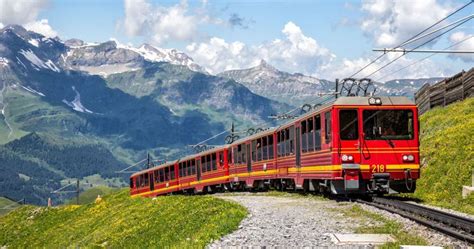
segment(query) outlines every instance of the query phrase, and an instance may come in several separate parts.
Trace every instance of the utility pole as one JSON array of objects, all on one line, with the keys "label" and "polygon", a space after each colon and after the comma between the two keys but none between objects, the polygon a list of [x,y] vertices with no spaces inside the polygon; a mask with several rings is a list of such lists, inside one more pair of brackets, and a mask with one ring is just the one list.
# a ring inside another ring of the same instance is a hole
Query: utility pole
[{"label": "utility pole", "polygon": [[339,84],[339,79],[336,79],[335,82],[335,98],[337,99],[338,98]]},{"label": "utility pole", "polygon": [[147,169],[151,168],[150,167],[150,155],[151,154],[147,153]]},{"label": "utility pole", "polygon": [[79,179],[77,179],[76,192],[76,204],[79,205]]}]

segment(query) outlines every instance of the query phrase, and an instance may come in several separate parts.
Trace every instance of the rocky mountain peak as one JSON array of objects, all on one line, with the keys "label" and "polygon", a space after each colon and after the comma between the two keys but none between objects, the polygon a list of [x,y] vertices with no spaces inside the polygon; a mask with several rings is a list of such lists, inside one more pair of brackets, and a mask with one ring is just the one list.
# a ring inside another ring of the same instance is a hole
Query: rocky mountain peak
[{"label": "rocky mountain peak", "polygon": [[79,39],[73,38],[74,39],[70,39],[66,41],[65,40],[65,45],[70,47],[74,47],[81,46],[85,45],[85,42]]},{"label": "rocky mountain peak", "polygon": [[262,59],[261,58],[260,63],[256,68],[256,69],[268,71],[273,71],[277,72],[278,70],[267,62],[266,60]]}]

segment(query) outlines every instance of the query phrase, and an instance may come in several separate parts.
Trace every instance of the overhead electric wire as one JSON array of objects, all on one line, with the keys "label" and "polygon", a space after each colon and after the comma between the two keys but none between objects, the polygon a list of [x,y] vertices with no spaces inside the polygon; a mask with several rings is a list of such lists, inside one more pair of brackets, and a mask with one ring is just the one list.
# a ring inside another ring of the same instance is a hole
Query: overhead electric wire
[{"label": "overhead electric wire", "polygon": [[402,57],[414,50],[415,50],[420,47],[423,46],[439,37],[447,33],[472,19],[467,19],[460,23],[441,33],[433,37],[419,45],[411,49],[406,51],[406,52],[387,63],[373,72],[363,78],[367,78],[371,76],[390,65]]},{"label": "overhead electric wire", "polygon": [[[474,0],[472,0],[466,4],[440,20],[428,27],[423,30],[395,47],[393,48],[398,48],[404,45],[411,40],[414,39],[428,30],[432,28],[448,18],[465,8],[474,2]],[[369,63],[353,74],[346,78],[353,78],[353,77],[361,72],[368,67],[376,62],[385,55],[385,53],[378,56],[378,57],[374,59]]]},{"label": "overhead electric wire", "polygon": [[[378,78],[374,81],[379,81],[384,78],[394,74],[405,69],[423,61],[431,57],[440,53],[441,52],[433,52],[432,54],[414,62],[397,70],[383,76]],[[444,50],[446,50],[456,46],[474,37],[474,36],[471,35],[462,40],[443,49]]]}]

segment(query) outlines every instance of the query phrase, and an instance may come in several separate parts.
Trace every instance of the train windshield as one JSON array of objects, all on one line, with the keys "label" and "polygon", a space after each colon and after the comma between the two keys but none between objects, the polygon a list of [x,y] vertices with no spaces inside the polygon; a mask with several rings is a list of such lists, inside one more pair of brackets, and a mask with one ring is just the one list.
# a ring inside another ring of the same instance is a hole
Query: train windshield
[{"label": "train windshield", "polygon": [[364,138],[367,140],[410,140],[414,138],[413,119],[413,112],[410,110],[363,110],[363,120]]}]

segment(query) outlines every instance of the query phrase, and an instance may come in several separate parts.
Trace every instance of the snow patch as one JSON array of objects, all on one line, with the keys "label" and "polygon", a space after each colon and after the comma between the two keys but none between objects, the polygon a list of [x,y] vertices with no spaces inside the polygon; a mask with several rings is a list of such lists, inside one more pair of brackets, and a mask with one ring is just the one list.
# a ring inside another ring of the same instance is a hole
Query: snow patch
[{"label": "snow patch", "polygon": [[81,102],[80,97],[80,93],[76,90],[75,86],[72,86],[72,88],[76,94],[76,95],[73,101],[71,102],[68,101],[64,99],[63,98],[62,102],[69,106],[74,110],[83,113],[95,113],[90,110],[84,107]]},{"label": "snow patch", "polygon": [[33,51],[29,50],[20,50],[20,54],[21,54],[27,59],[30,61],[34,69],[38,71],[42,68],[51,70],[57,72],[59,72],[60,71],[58,67],[50,60],[49,60],[46,62],[45,62],[39,58],[37,56]]},{"label": "snow patch", "polygon": [[31,39],[27,41],[32,45],[36,47],[39,47],[39,41],[35,39]]},{"label": "snow patch", "polygon": [[27,87],[20,85],[22,88],[32,93],[35,93],[36,94],[44,97],[45,96],[44,94],[29,87]]}]

